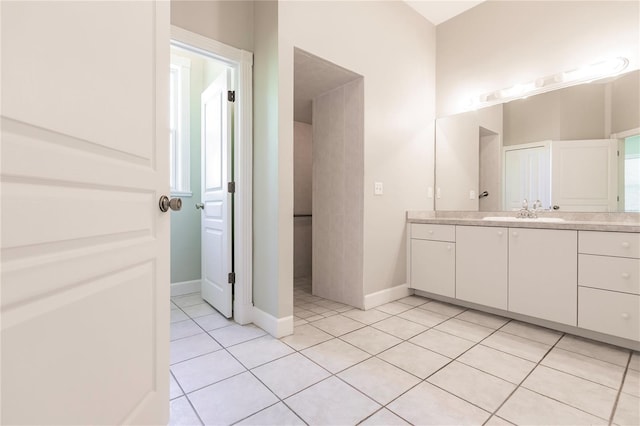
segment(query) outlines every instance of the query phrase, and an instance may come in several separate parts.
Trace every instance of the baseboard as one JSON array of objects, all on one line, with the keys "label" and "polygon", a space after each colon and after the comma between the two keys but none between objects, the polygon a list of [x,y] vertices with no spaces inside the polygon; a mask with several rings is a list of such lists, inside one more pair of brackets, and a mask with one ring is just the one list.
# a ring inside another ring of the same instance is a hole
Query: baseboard
[{"label": "baseboard", "polygon": [[293,334],[293,315],[282,318],[277,318],[265,312],[254,306],[253,309],[253,323],[261,328],[273,336],[279,338]]},{"label": "baseboard", "polygon": [[170,288],[170,292],[171,296],[178,296],[201,291],[201,280],[200,279],[196,280],[186,281],[181,282],[171,283]]},{"label": "baseboard", "polygon": [[364,300],[364,309],[366,310],[409,296],[413,294],[413,290],[409,288],[409,284],[406,283],[401,285],[379,291],[371,294],[365,295]]}]

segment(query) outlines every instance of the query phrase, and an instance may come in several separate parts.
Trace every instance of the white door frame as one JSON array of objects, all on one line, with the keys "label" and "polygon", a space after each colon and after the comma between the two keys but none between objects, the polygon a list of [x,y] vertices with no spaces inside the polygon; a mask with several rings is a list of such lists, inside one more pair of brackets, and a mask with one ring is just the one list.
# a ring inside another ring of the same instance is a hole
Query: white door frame
[{"label": "white door frame", "polygon": [[176,26],[171,25],[171,42],[202,53],[225,63],[235,71],[236,80],[235,85],[236,94],[234,118],[234,178],[236,185],[234,204],[234,270],[236,279],[234,288],[233,317],[237,323],[246,324],[253,321],[252,284],[252,96],[252,81],[253,53],[235,48]]}]

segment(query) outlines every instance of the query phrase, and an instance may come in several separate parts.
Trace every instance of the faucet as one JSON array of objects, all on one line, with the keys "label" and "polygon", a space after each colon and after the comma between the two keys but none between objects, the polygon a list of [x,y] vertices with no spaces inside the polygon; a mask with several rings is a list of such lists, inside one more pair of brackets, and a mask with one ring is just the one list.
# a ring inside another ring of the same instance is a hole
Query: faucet
[{"label": "faucet", "polygon": [[522,205],[522,207],[517,214],[516,218],[537,218],[537,209],[541,207],[541,203],[540,200],[536,200],[533,205],[533,209],[529,210],[528,204],[528,200],[524,198]]}]

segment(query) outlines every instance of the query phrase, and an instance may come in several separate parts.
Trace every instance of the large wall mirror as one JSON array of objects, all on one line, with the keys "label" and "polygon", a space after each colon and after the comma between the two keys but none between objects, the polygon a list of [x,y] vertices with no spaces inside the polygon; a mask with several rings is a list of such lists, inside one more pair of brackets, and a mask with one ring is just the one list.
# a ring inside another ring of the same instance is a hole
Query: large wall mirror
[{"label": "large wall mirror", "polygon": [[436,177],[435,210],[490,211],[508,211],[521,208],[524,198],[531,203],[539,199],[544,209],[561,211],[606,212],[640,211],[640,71],[636,70],[610,78],[565,88],[477,110],[438,119],[436,123]]}]

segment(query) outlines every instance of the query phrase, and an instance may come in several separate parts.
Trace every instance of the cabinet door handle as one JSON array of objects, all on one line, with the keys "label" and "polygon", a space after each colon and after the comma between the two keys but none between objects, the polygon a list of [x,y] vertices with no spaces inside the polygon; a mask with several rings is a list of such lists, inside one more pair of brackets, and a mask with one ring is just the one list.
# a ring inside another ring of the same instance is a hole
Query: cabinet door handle
[{"label": "cabinet door handle", "polygon": [[503,235],[503,231],[498,231],[497,234],[498,236],[502,236]]},{"label": "cabinet door handle", "polygon": [[630,247],[630,243],[626,241],[623,241],[625,242],[621,242],[623,243],[621,244],[623,248],[628,248]]},{"label": "cabinet door handle", "polygon": [[625,312],[621,314],[621,317],[626,320],[627,319],[629,319],[630,315],[627,313]]},{"label": "cabinet door handle", "polygon": [[447,247],[447,251],[448,249],[449,251],[453,248],[452,247],[451,245],[447,245],[446,249]]},{"label": "cabinet door handle", "polygon": [[513,237],[518,237],[518,233],[515,231],[513,231],[512,234]]},{"label": "cabinet door handle", "polygon": [[625,272],[621,274],[621,276],[623,279],[627,279],[630,278],[630,274]]}]

